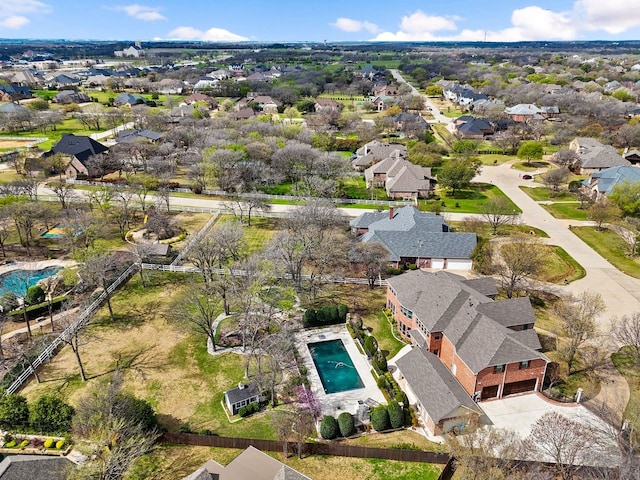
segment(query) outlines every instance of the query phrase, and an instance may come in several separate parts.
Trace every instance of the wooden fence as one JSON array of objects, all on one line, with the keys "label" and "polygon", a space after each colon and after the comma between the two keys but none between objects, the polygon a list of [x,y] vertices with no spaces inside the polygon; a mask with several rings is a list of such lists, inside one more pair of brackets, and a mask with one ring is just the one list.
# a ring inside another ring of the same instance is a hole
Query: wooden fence
[{"label": "wooden fence", "polygon": [[[325,455],[362,458],[374,458],[410,462],[420,462],[444,465],[449,463],[450,458],[449,454],[410,450],[377,448],[329,443],[303,443],[303,451],[304,455]],[[163,433],[160,442],[167,443],[214,447],[242,449],[252,446],[264,451],[283,451],[283,442],[274,440],[252,439],[181,433]],[[296,446],[295,442],[289,442],[289,451],[295,451]]]}]

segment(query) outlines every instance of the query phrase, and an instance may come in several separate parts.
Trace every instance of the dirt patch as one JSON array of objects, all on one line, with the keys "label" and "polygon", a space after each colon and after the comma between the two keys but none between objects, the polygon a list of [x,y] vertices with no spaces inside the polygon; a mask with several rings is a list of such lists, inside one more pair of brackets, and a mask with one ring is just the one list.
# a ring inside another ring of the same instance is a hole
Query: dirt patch
[{"label": "dirt patch", "polygon": [[10,140],[0,139],[0,149],[7,148],[18,148],[25,147],[29,145],[35,141],[33,139],[25,140]]}]

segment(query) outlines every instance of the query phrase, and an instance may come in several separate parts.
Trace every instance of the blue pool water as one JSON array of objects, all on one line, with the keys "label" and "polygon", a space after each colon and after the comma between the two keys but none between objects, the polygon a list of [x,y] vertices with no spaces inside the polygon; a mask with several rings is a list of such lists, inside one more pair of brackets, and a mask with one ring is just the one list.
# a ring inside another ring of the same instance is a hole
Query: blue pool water
[{"label": "blue pool water", "polygon": [[334,393],[363,388],[364,385],[342,341],[342,339],[333,340],[308,344],[308,347],[315,365],[319,373],[326,394]]},{"label": "blue pool water", "polygon": [[34,286],[41,280],[57,273],[62,268],[55,266],[37,270],[15,270],[2,275],[0,275],[0,295],[1,295],[7,292],[12,292],[19,297],[23,297],[26,293],[25,283],[29,286]]}]

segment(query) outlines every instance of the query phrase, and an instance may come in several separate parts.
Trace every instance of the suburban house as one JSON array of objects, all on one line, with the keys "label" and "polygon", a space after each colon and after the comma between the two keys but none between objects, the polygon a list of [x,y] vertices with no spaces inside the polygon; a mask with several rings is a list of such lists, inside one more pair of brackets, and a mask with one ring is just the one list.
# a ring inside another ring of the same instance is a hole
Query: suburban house
[{"label": "suburban house", "polygon": [[461,384],[437,356],[422,348],[414,348],[396,361],[398,382],[401,387],[407,394],[410,404],[414,406],[418,414],[420,414],[427,429],[432,435],[439,435],[451,431],[461,431],[471,422],[481,416],[483,412],[472,398],[464,389]]},{"label": "suburban house", "polygon": [[341,104],[332,99],[324,98],[317,98],[314,105],[315,112],[322,113],[329,112],[340,112],[342,108]]},{"label": "suburban house", "polygon": [[392,117],[393,123],[393,128],[397,131],[405,132],[407,137],[413,137],[415,134],[422,135],[431,128],[428,122],[420,115],[406,112],[401,113]]},{"label": "suburban house", "polygon": [[118,133],[115,139],[116,143],[143,141],[152,143],[157,141],[162,138],[162,134],[146,129],[131,129],[129,130],[123,130]]},{"label": "suburban house", "polygon": [[236,415],[239,409],[255,402],[260,402],[261,398],[261,394],[259,389],[257,383],[253,382],[248,384],[239,383],[237,387],[224,392],[225,404],[233,416]]},{"label": "suburban house", "polygon": [[0,84],[0,101],[5,102],[13,102],[24,99],[31,98],[32,96],[31,92],[28,87],[24,86],[14,85],[4,85]]},{"label": "suburban house", "polygon": [[389,197],[394,198],[410,200],[416,200],[419,198],[428,198],[435,185],[436,181],[432,176],[430,168],[416,165],[400,157],[396,153],[392,156],[388,157],[379,162],[374,164],[365,170],[365,179],[367,188],[384,186]]},{"label": "suburban house", "polygon": [[381,142],[377,140],[372,140],[356,150],[356,157],[352,161],[352,167],[357,170],[361,170],[390,157],[395,158],[406,158],[407,154],[406,146],[399,144],[390,144]]},{"label": "suburban house", "polygon": [[483,140],[487,135],[492,135],[495,131],[493,126],[487,119],[475,117],[469,115],[465,115],[457,118],[454,123],[456,129],[456,133],[462,138],[467,139],[476,139]]},{"label": "suburban house", "polygon": [[50,78],[45,81],[45,86],[51,88],[60,89],[80,86],[82,82],[80,78],[75,76],[71,76],[66,74],[59,74]]},{"label": "suburban house", "polygon": [[77,136],[73,134],[64,134],[57,144],[52,147],[50,151],[44,153],[42,157],[46,158],[55,154],[63,154],[71,158],[65,172],[66,177],[74,179],[79,175],[90,176],[91,174],[88,164],[89,159],[95,155],[107,152],[109,148],[87,136]]},{"label": "suburban house", "polygon": [[609,168],[592,173],[588,178],[582,181],[582,188],[588,190],[590,197],[596,201],[610,194],[615,186],[626,182],[635,183],[640,182],[640,168],[633,166],[619,166]]},{"label": "suburban house", "polygon": [[26,114],[30,111],[27,108],[17,103],[4,103],[0,105],[0,113],[5,114]]},{"label": "suburban house", "polygon": [[207,461],[203,466],[181,480],[299,480],[311,480],[311,479],[290,467],[252,446],[249,446],[226,466],[224,466],[212,460]]},{"label": "suburban house", "polygon": [[637,165],[640,164],[640,151],[636,149],[632,149],[634,150],[630,150],[623,154],[623,157],[633,165]]},{"label": "suburban house", "polygon": [[85,93],[77,92],[73,90],[62,90],[51,99],[52,102],[60,104],[85,103],[91,101],[90,97]]},{"label": "suburban house", "polygon": [[213,98],[207,95],[200,93],[193,93],[185,98],[182,102],[183,104],[188,105],[194,104],[198,105],[199,104],[206,105],[209,110],[213,110],[218,108],[218,102]]},{"label": "suburban house", "polygon": [[406,206],[401,208],[380,212],[367,212],[350,221],[351,232],[359,237],[356,241],[372,243],[376,242],[382,244],[389,252],[389,263],[396,268],[408,265],[415,265],[420,268],[468,270],[472,267],[471,257],[478,241],[475,233],[458,233],[452,232],[442,216],[429,212],[421,212],[413,206]]},{"label": "suburban house", "polygon": [[[549,361],[540,351],[541,345],[534,327],[536,319],[528,297],[494,301],[497,291],[494,279],[487,277],[469,280],[446,271],[431,272],[416,270],[388,279],[387,306],[391,311],[401,337],[412,341],[413,347],[408,360],[397,359],[399,381],[404,382],[421,412],[427,412],[426,420],[434,432],[448,431],[454,427],[461,414],[476,415],[468,400],[480,401],[541,390]],[[425,385],[416,371],[416,364],[422,365],[429,375],[441,378]],[[440,388],[450,387],[450,396],[437,395],[429,391],[435,384]],[[462,394],[459,387],[467,394],[468,398]],[[421,356],[414,350],[421,350]]]},{"label": "suburban house", "polygon": [[545,119],[543,110],[539,108],[533,104],[519,104],[512,107],[505,108],[504,112],[508,116],[513,120],[517,122],[521,122],[525,123],[533,121],[541,121]]},{"label": "suburban house", "polygon": [[114,99],[113,103],[117,106],[131,106],[139,104],[145,104],[149,101],[146,98],[140,95],[123,92]]},{"label": "suburban house", "polygon": [[580,174],[587,174],[618,166],[631,166],[630,162],[617,153],[616,149],[609,145],[604,145],[595,139],[586,137],[578,137],[570,142],[569,148],[577,154],[578,158],[578,164],[574,169],[579,171]]},{"label": "suburban house", "polygon": [[193,90],[196,91],[202,90],[211,89],[216,87],[220,80],[216,78],[208,76],[203,76],[197,81],[193,87]]}]

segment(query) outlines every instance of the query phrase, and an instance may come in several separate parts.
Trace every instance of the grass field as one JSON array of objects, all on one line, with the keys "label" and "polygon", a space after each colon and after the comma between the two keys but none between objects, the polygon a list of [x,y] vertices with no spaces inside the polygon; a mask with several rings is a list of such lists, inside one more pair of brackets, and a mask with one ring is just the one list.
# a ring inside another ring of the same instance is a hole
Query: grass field
[{"label": "grass field", "polygon": [[580,209],[580,202],[571,203],[557,203],[542,205],[540,205],[553,216],[559,219],[584,220],[589,220],[589,213],[587,209]]},{"label": "grass field", "polygon": [[435,200],[419,200],[419,206],[421,210],[429,210],[435,202],[440,202],[444,212],[471,213],[482,213],[482,207],[490,198],[503,197],[509,204],[509,208],[515,213],[521,213],[521,211],[497,186],[490,184],[473,184],[470,189],[457,191],[455,197],[451,196],[450,191],[440,189],[435,192],[442,198],[439,201]]},{"label": "grass field", "polygon": [[[300,460],[295,455],[283,460],[282,452],[264,452],[315,480],[334,480],[338,478],[345,480],[411,480],[415,479],[428,480],[437,480],[443,466],[420,463],[402,462],[384,460],[321,456],[307,456]],[[243,451],[236,449],[215,448],[169,445],[163,445],[139,462],[135,474],[129,480],[153,479],[158,480],[173,480],[184,477],[193,472],[208,460],[212,459],[223,465],[227,464]]]},{"label": "grass field", "polygon": [[548,249],[548,253],[546,257],[547,263],[537,279],[543,281],[551,283],[560,284],[577,280],[584,277],[586,273],[583,267],[579,264],[563,249],[557,246],[544,246]]},{"label": "grass field", "polygon": [[618,370],[625,378],[630,388],[630,398],[625,410],[625,417],[631,424],[631,430],[635,432],[635,437],[633,440],[637,446],[640,439],[640,367],[636,362],[633,356],[629,351],[629,347],[627,346],[612,354],[611,358],[613,363]]},{"label": "grass field", "polygon": [[636,278],[640,278],[640,259],[636,258],[631,258],[626,255],[627,247],[626,243],[619,235],[612,231],[607,229],[600,231],[595,227],[573,227],[572,231],[598,253],[620,270],[625,273]]},{"label": "grass field", "polygon": [[572,193],[567,190],[562,190],[554,193],[550,188],[540,187],[528,187],[522,186],[519,188],[534,200],[537,201],[576,201],[576,195]]}]

